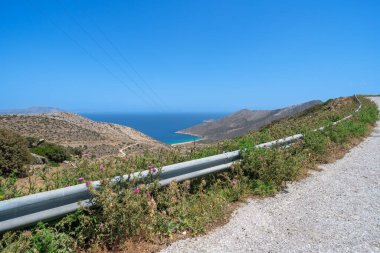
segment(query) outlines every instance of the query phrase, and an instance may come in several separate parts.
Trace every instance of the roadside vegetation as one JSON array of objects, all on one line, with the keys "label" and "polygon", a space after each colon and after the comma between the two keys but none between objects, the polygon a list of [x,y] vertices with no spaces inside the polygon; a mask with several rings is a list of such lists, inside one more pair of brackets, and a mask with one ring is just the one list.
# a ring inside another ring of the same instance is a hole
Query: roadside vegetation
[{"label": "roadside vegetation", "polygon": [[29,150],[33,153],[47,158],[50,162],[55,163],[61,163],[68,160],[71,160],[71,157],[75,155],[80,157],[82,154],[82,150],[79,148],[64,147],[64,146],[56,144],[45,142],[37,146],[31,146]]},{"label": "roadside vegetation", "polygon": [[[331,100],[311,108],[295,116],[273,123],[262,129],[238,138],[221,142],[207,147],[156,152],[146,151],[144,155],[127,158],[110,158],[99,160],[82,159],[74,164],[74,168],[58,170],[50,173],[35,172],[34,179],[39,178],[44,182],[39,185],[35,185],[36,180],[29,180],[29,186],[18,186],[14,177],[10,176],[0,179],[0,195],[6,199],[42,191],[54,189],[85,182],[92,191],[94,207],[90,209],[84,208],[57,221],[49,223],[41,223],[34,227],[6,233],[0,236],[0,251],[9,252],[50,252],[101,251],[136,250],[139,244],[152,245],[153,249],[178,237],[203,233],[215,224],[225,220],[234,202],[253,196],[270,196],[285,188],[287,183],[306,177],[309,169],[315,169],[317,164],[328,162],[338,158],[363,137],[368,135],[378,116],[376,104],[361,96],[362,109],[349,120],[328,127],[322,131],[311,131],[315,128],[326,125],[353,113],[357,106],[352,97]],[[173,183],[166,187],[159,188],[154,180],[154,175],[161,166],[203,157],[237,149],[243,150],[241,161],[235,164],[229,171],[179,183]],[[258,144],[298,133],[305,133],[305,139],[287,148],[257,149],[253,146]],[[134,181],[121,184],[112,184],[109,178],[147,169],[151,170],[150,184]],[[99,192],[92,189],[91,181],[100,179],[103,186]]]},{"label": "roadside vegetation", "polygon": [[11,131],[4,129],[0,129],[0,176],[9,176],[12,174],[16,176],[25,176],[26,172],[25,165],[29,164],[31,160],[31,156],[28,149],[28,144],[25,138]]}]

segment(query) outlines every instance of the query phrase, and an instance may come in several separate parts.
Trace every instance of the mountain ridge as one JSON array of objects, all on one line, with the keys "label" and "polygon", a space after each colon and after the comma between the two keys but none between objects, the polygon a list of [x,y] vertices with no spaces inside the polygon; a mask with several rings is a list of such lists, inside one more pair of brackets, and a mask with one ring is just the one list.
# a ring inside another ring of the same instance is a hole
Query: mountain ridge
[{"label": "mountain ridge", "polygon": [[295,114],[303,111],[311,107],[323,103],[319,100],[312,100],[307,102],[286,107],[280,109],[268,110],[258,110],[242,109],[234,113],[228,115],[223,118],[211,122],[203,123],[176,132],[186,134],[202,137],[206,140],[211,141],[233,138],[244,134],[250,131],[256,130],[272,122]]}]

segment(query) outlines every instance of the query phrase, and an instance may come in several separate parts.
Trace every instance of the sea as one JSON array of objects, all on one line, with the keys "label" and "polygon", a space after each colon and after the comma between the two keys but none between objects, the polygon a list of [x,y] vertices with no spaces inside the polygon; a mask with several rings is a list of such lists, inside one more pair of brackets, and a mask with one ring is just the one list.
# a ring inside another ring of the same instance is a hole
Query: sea
[{"label": "sea", "polygon": [[83,116],[99,122],[113,123],[131,127],[155,139],[168,144],[175,144],[202,139],[199,137],[184,134],[178,134],[175,132],[207,121],[219,119],[228,114],[226,113],[79,113]]}]

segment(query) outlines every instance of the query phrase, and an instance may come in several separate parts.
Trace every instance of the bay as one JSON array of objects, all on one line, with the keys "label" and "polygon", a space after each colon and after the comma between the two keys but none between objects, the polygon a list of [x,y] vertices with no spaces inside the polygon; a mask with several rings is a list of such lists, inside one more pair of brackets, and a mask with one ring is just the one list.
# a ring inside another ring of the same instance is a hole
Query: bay
[{"label": "bay", "polygon": [[228,114],[226,113],[79,113],[83,116],[99,122],[113,123],[131,127],[155,139],[168,144],[174,144],[201,139],[197,137],[185,134],[178,134],[174,132],[202,123],[209,120],[219,119]]}]

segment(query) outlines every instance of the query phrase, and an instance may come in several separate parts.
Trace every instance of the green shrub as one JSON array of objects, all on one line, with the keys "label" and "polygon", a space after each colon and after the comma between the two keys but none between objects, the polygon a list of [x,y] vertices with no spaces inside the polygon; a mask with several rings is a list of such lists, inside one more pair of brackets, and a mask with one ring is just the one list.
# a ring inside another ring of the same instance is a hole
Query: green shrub
[{"label": "green shrub", "polygon": [[[366,108],[365,110],[360,110],[357,115],[355,115],[356,119],[357,117],[359,121],[366,124],[374,124],[378,118],[379,112],[377,108],[374,104],[374,103],[367,100],[366,101],[365,99],[363,103]],[[363,101],[363,99],[361,100]]]},{"label": "green shrub", "polygon": [[29,164],[31,160],[31,156],[27,147],[28,145],[26,140],[21,136],[8,130],[4,129],[0,129],[0,175],[4,175],[6,176],[12,173],[18,176],[24,176],[26,173],[25,165]]},{"label": "green shrub", "polygon": [[[134,182],[128,183],[122,187],[104,181],[101,190],[93,193],[93,200],[94,206],[90,209],[83,209],[65,217],[56,225],[56,229],[69,234],[76,239],[79,246],[83,248],[88,248],[92,245],[99,245],[106,248],[112,248],[128,238],[135,236],[149,238],[157,234],[163,236],[170,236],[175,233],[186,231],[196,234],[203,232],[207,225],[214,220],[222,216],[228,202],[222,190],[226,190],[225,184],[222,188],[218,180],[211,181],[211,186],[205,188],[207,182],[202,179],[200,184],[193,188],[188,180],[182,184],[172,183],[168,187],[159,188],[154,184],[149,187],[138,185]],[[234,186],[228,186],[233,191]]]},{"label": "green shrub", "polygon": [[11,232],[5,233],[2,237],[0,241],[0,252],[7,253],[17,253],[32,252],[31,250],[30,239],[32,235],[31,232],[28,231],[23,233],[17,232]]},{"label": "green shrub", "polygon": [[59,163],[70,159],[70,153],[68,149],[60,145],[49,143],[44,143],[39,146],[31,148],[31,152],[48,158],[50,161]]},{"label": "green shrub", "polygon": [[328,140],[329,142],[328,136],[327,138],[323,131],[308,131],[304,133],[304,147],[309,150],[313,152],[315,152],[319,155],[323,155],[327,150]]},{"label": "green shrub", "polygon": [[295,179],[298,174],[298,171],[300,167],[300,163],[299,159],[294,153],[295,149],[291,148],[287,149],[278,148],[266,149],[257,149],[245,150],[242,154],[242,159],[241,166],[244,173],[250,180],[256,180],[258,179],[265,184],[269,185],[277,189],[281,188],[283,182],[296,180]]},{"label": "green shrub", "polygon": [[[153,189],[146,189],[142,187],[138,188],[134,182],[125,182],[123,186],[113,183],[108,179],[101,182],[103,186],[100,191],[92,190],[93,196],[93,208],[81,210],[85,215],[78,213],[64,218],[56,227],[62,231],[72,231],[72,235],[76,238],[80,246],[84,247],[88,247],[93,244],[100,244],[109,248],[128,237],[136,235],[140,233],[147,233],[151,230],[155,223],[152,208],[155,208],[148,194]],[[89,184],[91,190],[92,188]]]},{"label": "green shrub", "polygon": [[79,157],[82,157],[83,152],[83,148],[79,147],[69,147],[69,151],[70,153]]},{"label": "green shrub", "polygon": [[39,223],[35,229],[31,232],[20,233],[16,232],[9,232],[5,234],[0,242],[0,252],[19,253],[25,253],[23,252],[32,253],[36,252],[43,253],[60,253],[75,252],[75,243],[74,239],[65,233],[59,233],[56,229],[52,227],[47,227],[44,223]]},{"label": "green shrub", "polygon": [[3,200],[11,198],[20,196],[21,193],[20,192],[16,185],[17,179],[15,175],[13,174],[10,175],[4,178],[0,176],[0,201]]},{"label": "green shrub", "polygon": [[41,223],[36,230],[33,235],[30,239],[30,252],[36,252],[57,253],[74,252],[74,239],[68,235],[64,233],[60,233],[55,229],[51,227],[47,227]]},{"label": "green shrub", "polygon": [[170,236],[173,233],[178,233],[182,231],[189,231],[195,234],[203,232],[209,223],[219,218],[222,216],[228,201],[225,195],[225,190],[234,190],[232,185],[220,185],[218,180],[216,178],[207,180],[204,178],[196,180],[193,185],[188,181],[181,184],[173,182],[166,188],[158,192],[155,197],[157,208],[157,212],[156,231],[162,234]]},{"label": "green shrub", "polygon": [[276,194],[276,187],[274,187],[271,183],[267,182],[263,182],[262,180],[252,180],[251,187],[252,192],[257,195],[267,196],[269,195],[273,195],[275,192]]}]

